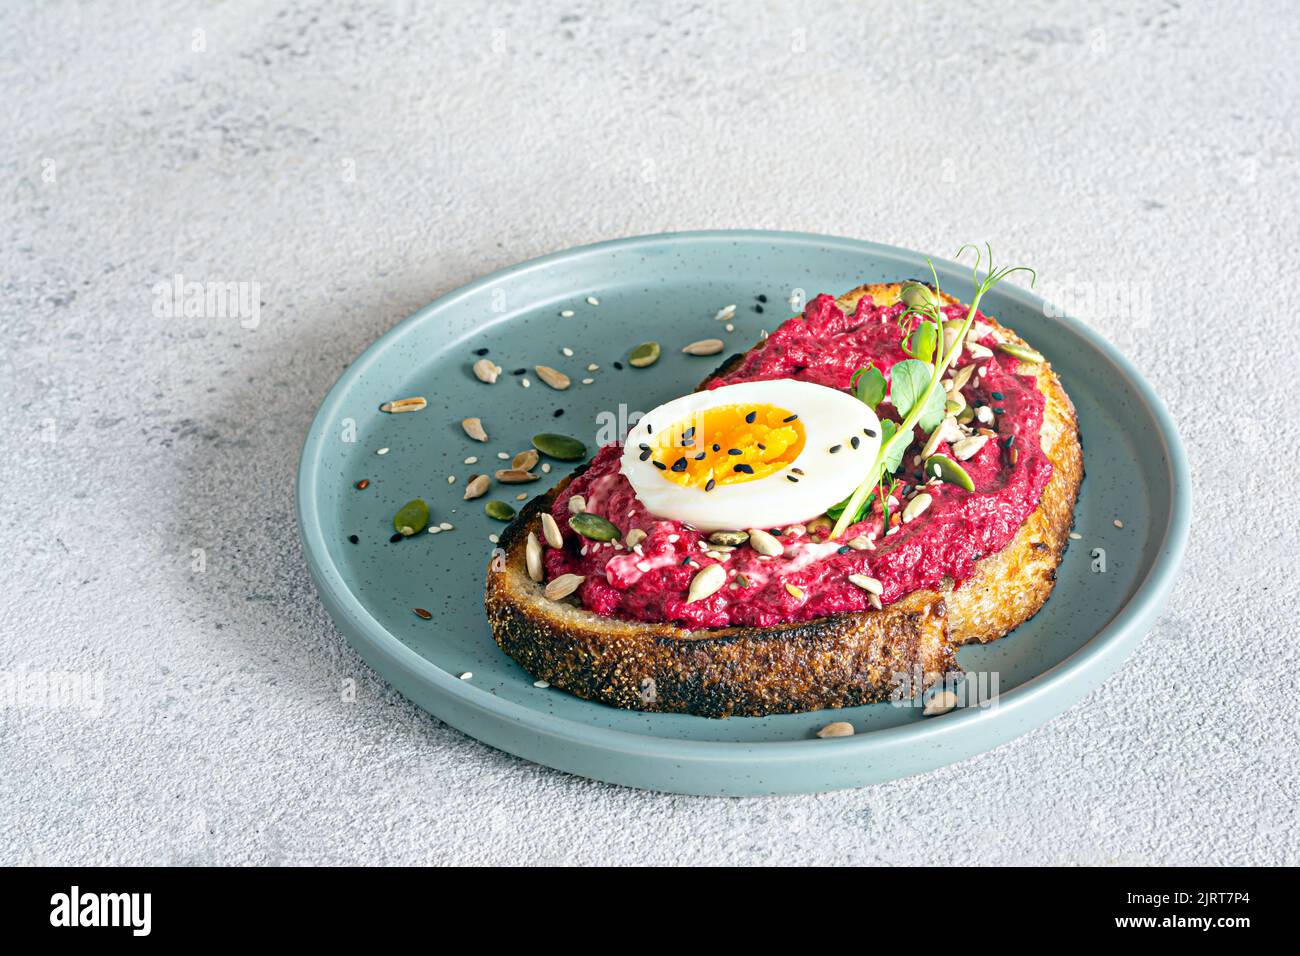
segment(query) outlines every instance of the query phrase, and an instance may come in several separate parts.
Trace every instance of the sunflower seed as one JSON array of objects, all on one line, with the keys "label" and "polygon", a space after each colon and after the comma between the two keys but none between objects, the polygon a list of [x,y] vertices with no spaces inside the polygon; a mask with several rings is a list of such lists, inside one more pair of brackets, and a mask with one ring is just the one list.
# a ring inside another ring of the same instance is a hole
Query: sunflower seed
[{"label": "sunflower seed", "polygon": [[714,564],[704,568],[695,574],[690,584],[686,603],[693,603],[708,597],[717,592],[726,582],[726,570],[722,565]]},{"label": "sunflower seed", "polygon": [[816,736],[823,739],[853,736],[855,732],[853,727],[850,723],[843,721],[838,721],[827,724],[816,732]]},{"label": "sunflower seed", "polygon": [[385,413],[396,414],[406,412],[418,411],[424,409],[427,405],[426,399],[422,397],[413,397],[390,402],[383,403],[380,407],[380,411]]},{"label": "sunflower seed", "polygon": [[982,435],[974,435],[960,440],[952,445],[953,457],[959,461],[968,460],[977,454],[988,441],[988,436]]},{"label": "sunflower seed", "polygon": [[726,320],[734,314],[736,310],[736,304],[730,304],[719,310],[715,315],[715,320],[720,321]]},{"label": "sunflower seed", "polygon": [[510,468],[524,471],[530,471],[539,462],[539,453],[535,450],[529,449],[514,456]]},{"label": "sunflower seed", "polygon": [[878,579],[862,574],[850,574],[847,579],[856,586],[873,594],[878,595],[883,594],[883,585]]},{"label": "sunflower seed", "polygon": [[951,690],[943,690],[930,696],[925,703],[923,710],[923,716],[934,716],[943,714],[952,710],[957,706],[958,700],[957,694]]},{"label": "sunflower seed", "polygon": [[966,345],[966,350],[973,360],[980,361],[992,358],[993,352],[986,347],[976,342],[968,341]]},{"label": "sunflower seed", "polygon": [[525,554],[527,572],[531,580],[540,583],[543,579],[543,572],[542,551],[540,543],[535,533],[530,531],[527,536]]},{"label": "sunflower seed", "polygon": [[721,530],[711,533],[708,538],[709,543],[716,545],[731,546],[738,546],[743,544],[749,540],[749,535],[743,531],[733,531]]},{"label": "sunflower seed", "polygon": [[480,442],[486,442],[488,438],[480,418],[475,417],[462,419],[462,427],[469,438]]},{"label": "sunflower seed", "polygon": [[636,528],[629,531],[625,537],[625,543],[628,548],[634,548],[647,538],[647,532],[642,529]]},{"label": "sunflower seed", "polygon": [[704,339],[689,344],[682,349],[683,353],[695,356],[707,356],[716,354],[722,351],[726,344],[720,339]]},{"label": "sunflower seed", "polygon": [[584,581],[586,576],[567,573],[557,577],[547,584],[544,590],[545,597],[552,601],[559,601],[573,594]]},{"label": "sunflower seed", "polygon": [[927,493],[921,493],[916,496],[910,501],[904,509],[902,515],[902,522],[907,523],[924,513],[929,508],[933,500],[931,495]]},{"label": "sunflower seed", "polygon": [[543,512],[541,516],[541,522],[545,539],[547,543],[553,548],[562,548],[564,544],[563,538],[557,522],[549,512]]},{"label": "sunflower seed", "polygon": [[750,547],[760,554],[775,557],[784,554],[784,548],[776,538],[766,531],[761,529],[750,529],[748,533]]},{"label": "sunflower seed", "polygon": [[875,610],[882,610],[882,603],[879,596],[869,592],[868,597],[869,602]]},{"label": "sunflower seed", "polygon": [[535,370],[539,378],[546,384],[552,388],[558,390],[564,390],[570,387],[571,381],[569,377],[563,373],[553,368],[542,365],[537,365]]},{"label": "sunflower seed", "polygon": [[864,535],[859,535],[846,542],[849,547],[855,550],[876,550],[872,541]]},{"label": "sunflower seed", "polygon": [[968,384],[976,369],[975,364],[968,364],[957,371],[953,376],[952,387],[949,391],[959,391]]},{"label": "sunflower seed", "polygon": [[492,362],[490,359],[484,358],[475,362],[473,366],[473,372],[478,379],[489,384],[495,383],[502,371],[501,367]]},{"label": "sunflower seed", "polygon": [[482,496],[488,490],[491,480],[487,474],[478,474],[472,476],[466,485],[464,493],[463,500],[471,500]]},{"label": "sunflower seed", "polygon": [[538,480],[540,476],[518,469],[498,469],[495,473],[496,479],[503,483],[524,483]]},{"label": "sunflower seed", "polygon": [[568,502],[568,509],[571,514],[580,514],[586,512],[586,501],[583,495],[576,494],[571,496]]}]

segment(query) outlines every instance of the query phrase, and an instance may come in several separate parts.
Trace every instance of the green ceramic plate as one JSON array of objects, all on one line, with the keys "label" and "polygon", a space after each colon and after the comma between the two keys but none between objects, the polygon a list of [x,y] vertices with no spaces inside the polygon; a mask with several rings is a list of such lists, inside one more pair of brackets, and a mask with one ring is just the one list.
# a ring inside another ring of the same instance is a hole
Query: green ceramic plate
[{"label": "green ceramic plate", "polygon": [[[1169,415],[1131,365],[1102,339],[1074,319],[1047,318],[1041,300],[1013,285],[999,286],[983,305],[1049,357],[1078,408],[1087,473],[1076,515],[1076,539],[1063,560],[1055,593],[1038,615],[1004,640],[958,652],[973,681],[1000,692],[995,703],[925,719],[916,708],[884,704],[831,712],[722,720],[621,711],[540,687],[494,645],[482,609],[483,578],[500,525],[461,497],[467,475],[498,468],[497,454],[524,450],[534,432],[556,431],[578,436],[594,449],[601,426],[691,390],[720,359],[682,356],[681,345],[720,334],[739,352],[789,316],[791,294],[840,293],[861,283],[921,276],[926,262],[919,253],[857,240],[776,232],[701,232],[625,239],[550,255],[483,278],[432,303],[383,336],[351,366],[327,396],[306,438],[297,479],[300,528],[308,563],[324,605],[357,651],[407,697],[441,719],[492,746],[543,764],[604,781],[683,793],[744,795],[819,791],[868,784],[930,769],[997,746],[1059,714],[1109,675],[1148,632],[1173,582],[1188,533],[1190,502],[1185,458]],[[435,523],[450,522],[455,529],[390,544],[393,512],[414,496],[428,500]],[[648,338],[664,343],[663,358],[650,369],[614,369],[630,348]],[[968,300],[970,268],[937,260],[942,286]],[[482,348],[506,371],[493,387],[476,381],[470,368]],[[575,384],[565,392],[550,390],[530,371],[538,363],[569,373]],[[392,416],[377,409],[385,401],[414,395],[428,398],[426,410]],[[491,440],[485,445],[467,439],[459,422],[469,415],[483,418]],[[812,735],[832,719],[852,722],[856,736],[823,740]],[[735,333],[725,334],[714,313],[736,302]],[[533,385],[525,389],[511,371],[526,367]],[[513,501],[513,489],[497,486],[490,495]],[[1094,549],[1104,550],[1105,572],[1096,571]]]}]

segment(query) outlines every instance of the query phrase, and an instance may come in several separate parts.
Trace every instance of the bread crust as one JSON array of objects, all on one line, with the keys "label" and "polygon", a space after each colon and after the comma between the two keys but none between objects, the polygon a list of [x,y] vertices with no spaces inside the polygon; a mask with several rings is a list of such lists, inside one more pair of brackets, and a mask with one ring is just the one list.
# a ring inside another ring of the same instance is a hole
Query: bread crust
[{"label": "bread crust", "polygon": [[[1068,538],[1083,470],[1075,409],[1048,362],[1036,367],[1022,365],[1021,373],[1037,373],[1038,386],[1046,398],[1041,441],[1054,470],[1038,506],[1005,549],[979,560],[971,577],[958,589],[948,580],[937,590],[918,590],[878,611],[853,612],[767,628],[743,627],[703,630],[610,619],[565,602],[548,601],[526,572],[525,551],[529,531],[542,538],[540,516],[561,489],[587,466],[528,503],[504,532],[486,578],[485,609],[497,645],[535,677],[583,698],[634,710],[690,713],[703,716],[762,715],[844,707],[915,696],[946,674],[959,672],[953,645],[972,641],[987,642],[1007,634],[1038,611],[1051,593]],[[897,301],[900,283],[861,286],[837,300],[841,308],[851,311],[865,294],[882,306]],[[1029,344],[985,315],[1003,341]],[[700,387],[730,370],[743,356],[730,357]]]}]

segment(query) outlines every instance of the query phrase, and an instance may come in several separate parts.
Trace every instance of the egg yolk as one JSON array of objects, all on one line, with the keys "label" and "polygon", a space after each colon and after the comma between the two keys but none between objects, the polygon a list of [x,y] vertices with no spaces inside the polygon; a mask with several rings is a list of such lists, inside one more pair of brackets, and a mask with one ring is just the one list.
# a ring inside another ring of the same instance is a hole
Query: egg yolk
[{"label": "egg yolk", "polygon": [[760,479],[789,467],[802,451],[805,439],[804,428],[797,415],[778,406],[761,405],[725,405],[706,409],[658,434],[650,453],[654,464],[664,478],[681,486],[711,490],[718,485],[735,484]]}]

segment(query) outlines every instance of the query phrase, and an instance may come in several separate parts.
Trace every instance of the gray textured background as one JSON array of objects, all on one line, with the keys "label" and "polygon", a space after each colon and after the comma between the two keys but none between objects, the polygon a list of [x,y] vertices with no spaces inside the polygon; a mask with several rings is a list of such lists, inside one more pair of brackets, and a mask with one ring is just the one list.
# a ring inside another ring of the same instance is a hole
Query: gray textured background
[{"label": "gray textured background", "polygon": [[[0,12],[0,163],[4,195],[0,367],[3,672],[104,674],[103,707],[13,698],[0,711],[0,863],[601,862],[1298,863],[1296,719],[1297,495],[1294,480],[1295,322],[1280,310],[1300,272],[1298,121],[1300,18],[1293,4],[869,4],[802,11],[777,4],[670,4],[619,15],[582,2],[503,6],[252,2],[213,4],[6,4]],[[291,485],[298,449],[315,407],[348,360],[407,313],[468,279],[538,254],[617,235],[712,227],[770,227],[859,236],[947,255],[962,238],[990,238],[1002,259],[1032,262],[1046,279],[1135,284],[1152,294],[1153,314],[1137,320],[1100,305],[1083,313],[1137,362],[1180,422],[1199,494],[1187,568],[1162,621],[1121,673],[1062,717],[1010,745],[953,767],[872,789],[800,798],[729,800],[663,796],[586,782],[490,750],[411,707],[361,665],[317,604],[295,536]],[[179,272],[196,279],[259,281],[264,305],[255,331],[224,318],[156,318],[152,285]],[[356,702],[339,700],[345,679],[359,682]]]}]

